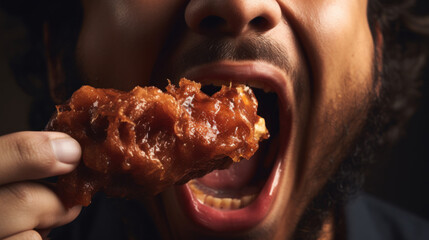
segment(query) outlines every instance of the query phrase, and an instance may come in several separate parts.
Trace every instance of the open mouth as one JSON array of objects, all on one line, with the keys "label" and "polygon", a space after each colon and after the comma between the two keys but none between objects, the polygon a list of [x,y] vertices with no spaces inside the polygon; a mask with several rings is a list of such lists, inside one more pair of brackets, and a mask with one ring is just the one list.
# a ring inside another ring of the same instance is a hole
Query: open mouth
[{"label": "open mouth", "polygon": [[[277,96],[274,92],[266,92],[260,88],[251,87],[259,103],[258,114],[266,120],[266,125],[271,135],[269,139],[261,142],[258,151],[251,159],[232,164],[228,169],[222,170],[216,170],[208,174],[201,178],[190,181],[188,185],[194,195],[200,203],[213,208],[224,210],[233,210],[243,208],[251,204],[259,194],[262,189],[272,170],[275,160],[278,144],[279,116]],[[204,85],[201,90],[209,95],[219,90],[220,86],[208,85]]]},{"label": "open mouth", "polygon": [[[177,189],[178,196],[181,200],[187,214],[195,223],[212,231],[219,232],[239,231],[251,228],[261,222],[269,212],[277,194],[282,162],[288,139],[289,124],[280,124],[280,122],[290,122],[285,119],[287,114],[281,111],[285,102],[280,99],[279,90],[273,91],[278,83],[270,84],[270,78],[274,80],[273,74],[267,77],[266,71],[254,70],[248,71],[248,66],[223,65],[219,72],[211,70],[208,74],[204,67],[185,76],[202,83],[202,91],[210,95],[218,91],[221,84],[245,84],[251,87],[258,101],[258,115],[264,118],[271,137],[261,142],[258,151],[251,159],[232,164],[228,169],[214,171],[201,178],[194,179]],[[244,73],[240,73],[244,68]]]}]

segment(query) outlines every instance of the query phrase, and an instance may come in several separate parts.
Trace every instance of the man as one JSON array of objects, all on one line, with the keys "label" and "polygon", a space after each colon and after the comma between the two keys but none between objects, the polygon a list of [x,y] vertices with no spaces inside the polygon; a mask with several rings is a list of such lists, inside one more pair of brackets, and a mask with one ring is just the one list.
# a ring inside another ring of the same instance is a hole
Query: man
[{"label": "man", "polygon": [[[88,84],[98,87],[128,90],[137,85],[165,86],[167,78],[176,83],[180,77],[187,77],[207,85],[215,81],[244,83],[256,89],[263,88],[268,92],[259,94],[261,113],[266,119],[271,135],[254,158],[234,165],[228,170],[215,172],[185,185],[172,187],[154,198],[141,199],[156,225],[159,237],[184,239],[231,238],[270,239],[299,239],[303,238],[328,239],[355,237],[352,213],[359,209],[359,204],[345,206],[345,201],[360,179],[359,171],[370,158],[371,148],[382,141],[389,141],[386,122],[401,127],[405,118],[385,119],[388,113],[403,113],[410,105],[396,106],[391,98],[401,90],[413,91],[414,74],[422,64],[421,51],[417,42],[392,53],[389,49],[396,46],[390,26],[403,21],[408,4],[403,4],[402,9],[381,7],[378,1],[352,0],[318,1],[244,0],[138,1],[134,0],[84,0],[56,3],[35,3],[43,13],[35,33],[43,36],[48,81],[51,97],[58,103],[65,101],[72,91],[81,84]],[[76,218],[82,208],[64,209],[56,195],[45,185],[33,180],[64,174],[75,168],[80,158],[81,150],[76,141],[62,133],[44,132],[22,132],[0,137],[0,148],[3,154],[0,163],[0,237],[10,239],[45,236],[50,229],[66,224]],[[106,231],[111,238],[119,237],[113,228],[126,226],[98,217],[113,209],[105,206],[105,200],[100,200],[100,210],[87,211],[77,225],[92,224],[85,234],[93,236],[95,230]],[[220,209],[219,204],[230,206],[232,200],[239,203],[240,209]],[[135,215],[128,220],[130,226],[144,220]],[[407,103],[413,99],[405,92],[399,99]],[[404,56],[414,69],[395,65],[405,63]],[[146,233],[136,233],[132,228],[131,237],[144,237]],[[73,230],[66,229],[67,237],[73,237]],[[132,202],[133,210],[140,211],[140,206]],[[416,228],[422,230],[423,223],[416,221]],[[405,73],[409,73],[408,84],[404,82]],[[105,221],[107,225],[97,226],[98,221]],[[382,131],[385,135],[379,136],[373,131]],[[414,24],[412,29],[419,31],[419,26]],[[396,76],[389,76],[390,71],[395,71]],[[409,237],[419,237],[415,231]],[[204,198],[196,199],[202,191]]]}]

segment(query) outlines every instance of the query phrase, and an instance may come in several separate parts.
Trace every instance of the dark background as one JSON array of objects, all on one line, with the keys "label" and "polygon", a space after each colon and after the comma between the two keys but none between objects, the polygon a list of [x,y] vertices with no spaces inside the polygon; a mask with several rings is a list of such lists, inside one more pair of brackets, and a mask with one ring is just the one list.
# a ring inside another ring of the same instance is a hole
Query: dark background
[{"label": "dark background", "polygon": [[414,213],[429,220],[429,139],[428,141],[429,132],[429,64],[426,64],[423,76],[423,85],[421,88],[421,100],[417,111],[408,124],[406,129],[405,134],[395,146],[385,159],[380,159],[369,172],[365,186],[365,190],[382,199],[389,201],[395,205]]},{"label": "dark background", "polygon": [[[394,148],[391,154],[386,158],[377,163],[369,173],[365,188],[369,192],[397,206],[429,220],[429,142],[427,138],[429,134],[429,69],[428,65],[424,72],[421,103],[418,110],[407,126],[405,135]],[[16,51],[19,46],[20,39],[24,36],[25,32],[18,19],[4,13],[0,10],[0,126],[0,135],[18,131],[29,130],[28,118],[29,110],[29,105],[32,99],[22,91],[16,84],[14,80],[8,64],[8,57]]]}]

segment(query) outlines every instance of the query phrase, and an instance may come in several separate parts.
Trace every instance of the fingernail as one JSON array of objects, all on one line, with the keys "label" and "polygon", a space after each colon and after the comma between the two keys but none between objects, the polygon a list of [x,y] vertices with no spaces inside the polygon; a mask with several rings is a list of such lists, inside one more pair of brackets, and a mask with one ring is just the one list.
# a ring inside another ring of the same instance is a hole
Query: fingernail
[{"label": "fingernail", "polygon": [[51,144],[53,149],[53,151],[58,161],[69,164],[75,163],[79,161],[81,154],[81,149],[79,143],[75,140],[71,138],[58,138],[60,139],[55,139],[51,140]]}]

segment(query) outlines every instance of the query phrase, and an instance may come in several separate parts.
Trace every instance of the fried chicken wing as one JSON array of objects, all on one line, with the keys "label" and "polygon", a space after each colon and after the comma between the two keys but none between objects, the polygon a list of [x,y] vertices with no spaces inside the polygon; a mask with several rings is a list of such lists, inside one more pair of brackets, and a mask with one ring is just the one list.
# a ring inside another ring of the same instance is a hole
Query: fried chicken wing
[{"label": "fried chicken wing", "polygon": [[185,79],[181,79],[178,88],[169,84],[165,93],[154,87],[137,87],[128,93],[110,89],[99,89],[88,86],[84,86],[75,92],[66,104],[57,106],[57,111],[48,124],[46,130],[65,132],[78,141],[82,148],[82,160],[77,168],[69,174],[59,177],[57,191],[66,206],[81,205],[88,206],[95,191],[104,191],[108,196],[134,198],[144,195],[153,195],[174,184],[182,184],[196,177],[200,177],[213,170],[227,167],[230,163],[250,158],[256,151],[261,140],[270,137],[264,120],[257,115],[257,101],[251,89],[245,85],[224,86],[211,97],[201,92],[201,84]]}]

